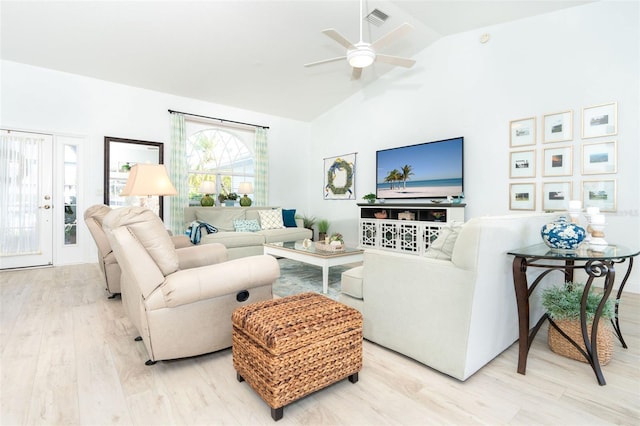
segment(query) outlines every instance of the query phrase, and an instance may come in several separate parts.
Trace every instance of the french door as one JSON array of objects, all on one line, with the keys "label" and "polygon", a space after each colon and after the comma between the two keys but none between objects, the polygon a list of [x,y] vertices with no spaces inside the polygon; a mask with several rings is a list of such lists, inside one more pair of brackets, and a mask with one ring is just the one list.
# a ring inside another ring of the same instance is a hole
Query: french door
[{"label": "french door", "polygon": [[0,131],[0,269],[5,269],[49,265],[53,264],[53,226],[52,222],[53,198],[53,139],[51,135],[4,130]]}]

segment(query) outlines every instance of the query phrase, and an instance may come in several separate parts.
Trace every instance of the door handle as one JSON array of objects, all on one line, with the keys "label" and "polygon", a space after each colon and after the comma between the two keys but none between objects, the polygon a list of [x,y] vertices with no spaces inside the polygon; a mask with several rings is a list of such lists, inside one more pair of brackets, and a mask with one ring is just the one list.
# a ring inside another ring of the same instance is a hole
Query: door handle
[{"label": "door handle", "polygon": [[49,209],[51,208],[51,206],[47,204],[43,206],[38,207],[40,208]]}]

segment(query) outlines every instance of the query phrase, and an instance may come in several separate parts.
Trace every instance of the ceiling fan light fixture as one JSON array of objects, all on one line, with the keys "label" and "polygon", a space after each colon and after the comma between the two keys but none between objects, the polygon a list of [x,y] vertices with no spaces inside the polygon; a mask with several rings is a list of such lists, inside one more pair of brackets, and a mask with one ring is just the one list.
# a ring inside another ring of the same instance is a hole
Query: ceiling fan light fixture
[{"label": "ceiling fan light fixture", "polygon": [[376,55],[372,49],[368,48],[360,48],[353,50],[349,51],[347,55],[347,59],[350,65],[355,68],[364,68],[369,66],[375,61]]}]

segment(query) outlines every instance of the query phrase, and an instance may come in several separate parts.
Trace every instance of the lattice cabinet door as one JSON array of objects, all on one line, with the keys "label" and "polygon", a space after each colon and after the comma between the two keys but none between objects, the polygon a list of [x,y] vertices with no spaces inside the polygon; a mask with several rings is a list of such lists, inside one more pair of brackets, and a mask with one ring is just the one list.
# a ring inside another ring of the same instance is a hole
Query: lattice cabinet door
[{"label": "lattice cabinet door", "polygon": [[438,236],[442,227],[447,225],[443,223],[438,225],[424,225],[421,231],[421,253],[424,253],[431,244]]},{"label": "lattice cabinet door", "polygon": [[416,254],[420,251],[421,246],[419,242],[421,236],[419,230],[420,226],[415,223],[398,223],[397,226],[397,238],[399,247],[397,248],[401,251]]},{"label": "lattice cabinet door", "polygon": [[398,248],[398,244],[397,235],[398,232],[396,223],[390,222],[380,222],[379,247],[380,248],[395,250]]},{"label": "lattice cabinet door", "polygon": [[366,248],[373,248],[377,247],[376,241],[376,237],[378,234],[377,225],[377,221],[373,221],[361,220],[360,224],[360,228],[359,243],[361,247]]}]

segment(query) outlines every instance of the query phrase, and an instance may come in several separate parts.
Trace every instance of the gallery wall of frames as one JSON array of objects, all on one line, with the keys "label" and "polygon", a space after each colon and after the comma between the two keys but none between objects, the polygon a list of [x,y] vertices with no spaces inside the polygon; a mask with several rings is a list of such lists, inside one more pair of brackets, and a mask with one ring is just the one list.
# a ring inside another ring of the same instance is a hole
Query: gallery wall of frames
[{"label": "gallery wall of frames", "polygon": [[[617,101],[582,108],[580,117],[575,118],[580,121],[580,137],[574,137],[574,110],[569,110],[512,120],[509,124],[510,137],[509,166],[509,210],[551,211],[568,210],[570,200],[580,200],[584,208],[597,207],[604,212],[616,212],[617,196],[616,186],[617,162],[617,144],[618,124]],[[580,187],[574,189],[574,183]]]}]

